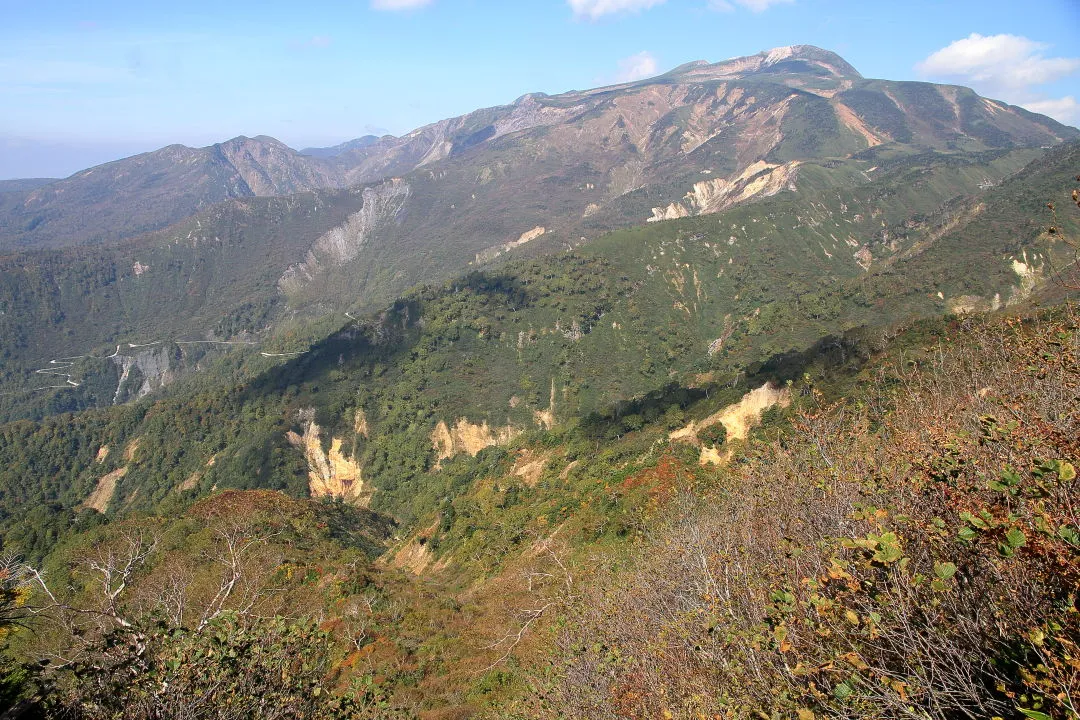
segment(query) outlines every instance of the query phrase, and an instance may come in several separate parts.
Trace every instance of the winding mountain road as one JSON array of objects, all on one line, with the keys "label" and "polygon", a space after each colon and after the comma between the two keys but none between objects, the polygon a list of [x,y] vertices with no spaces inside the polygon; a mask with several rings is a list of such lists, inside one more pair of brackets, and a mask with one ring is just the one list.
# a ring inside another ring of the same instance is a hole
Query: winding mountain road
[{"label": "winding mountain road", "polygon": [[[62,371],[74,366],[76,360],[85,358],[110,359],[120,356],[120,351],[124,344],[117,344],[115,351],[107,356],[78,355],[50,360],[47,367],[34,370],[33,374],[51,375],[64,378],[65,384],[43,386],[22,390],[0,393],[0,395],[13,395],[31,393],[49,389],[70,389],[74,387],[81,387],[82,383],[74,381],[71,374]],[[257,341],[225,341],[203,340],[173,340],[173,344],[180,345],[209,344],[218,345],[236,345],[257,346],[263,344]],[[310,351],[301,351],[274,353],[260,351],[260,355],[264,357],[290,357],[305,354]],[[146,343],[126,343],[128,349],[136,349],[156,346],[169,341],[157,340]],[[359,320],[346,311],[344,315],[354,322]]]}]

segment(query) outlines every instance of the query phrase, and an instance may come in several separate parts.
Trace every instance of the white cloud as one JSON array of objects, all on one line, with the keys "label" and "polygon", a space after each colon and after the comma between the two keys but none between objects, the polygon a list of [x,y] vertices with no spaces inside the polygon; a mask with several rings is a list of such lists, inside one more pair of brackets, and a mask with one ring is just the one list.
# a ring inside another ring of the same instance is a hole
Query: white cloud
[{"label": "white cloud", "polygon": [[433,0],[371,0],[370,4],[372,9],[378,10],[397,11],[421,8],[431,4]]},{"label": "white cloud", "polygon": [[709,0],[709,8],[716,11],[727,12],[731,12],[735,10],[736,6],[744,8],[756,13],[761,13],[775,5],[786,4],[791,4],[795,0]]},{"label": "white cloud", "polygon": [[1062,98],[1037,101],[1024,104],[1025,109],[1051,117],[1065,124],[1074,125],[1080,124],[1080,103],[1072,96],[1067,96]]},{"label": "white cloud", "polygon": [[617,82],[630,82],[658,75],[658,66],[656,58],[650,52],[644,51],[618,61],[619,70],[615,78]]},{"label": "white cloud", "polygon": [[576,18],[587,18],[591,20],[596,20],[605,15],[611,14],[642,11],[663,3],[667,0],[567,0]]},{"label": "white cloud", "polygon": [[1022,36],[1003,34],[987,36],[973,33],[966,38],[958,40],[935,52],[916,65],[916,70],[924,76],[954,80],[971,86],[981,93],[1022,105],[1033,111],[1049,115],[1063,122],[1073,122],[1077,115],[1076,101],[1071,97],[1052,99],[1039,91],[1038,87],[1071,75],[1080,70],[1080,58],[1046,57],[1047,45]]},{"label": "white cloud", "polygon": [[1004,34],[985,36],[973,33],[969,37],[955,41],[946,47],[933,53],[916,67],[923,75],[955,77],[993,85],[1005,89],[1023,89],[1050,82],[1069,75],[1080,69],[1080,58],[1048,58],[1043,55],[1046,45],[1021,36]]}]

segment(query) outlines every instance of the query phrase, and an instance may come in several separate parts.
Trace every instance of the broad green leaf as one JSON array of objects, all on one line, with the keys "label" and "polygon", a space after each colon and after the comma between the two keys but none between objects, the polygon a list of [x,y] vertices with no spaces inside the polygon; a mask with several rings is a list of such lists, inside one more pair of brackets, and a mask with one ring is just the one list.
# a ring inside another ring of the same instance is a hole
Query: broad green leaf
[{"label": "broad green leaf", "polygon": [[1052,720],[1051,716],[1045,713],[1039,711],[1020,708],[1020,710],[1024,715],[1032,720]]},{"label": "broad green leaf", "polygon": [[941,562],[935,563],[934,570],[935,574],[942,580],[947,580],[953,577],[957,571],[957,568],[955,564],[950,562]]},{"label": "broad green leaf", "polygon": [[1022,530],[1014,527],[1006,533],[1006,542],[1013,548],[1018,548],[1024,546],[1026,543],[1026,537]]}]

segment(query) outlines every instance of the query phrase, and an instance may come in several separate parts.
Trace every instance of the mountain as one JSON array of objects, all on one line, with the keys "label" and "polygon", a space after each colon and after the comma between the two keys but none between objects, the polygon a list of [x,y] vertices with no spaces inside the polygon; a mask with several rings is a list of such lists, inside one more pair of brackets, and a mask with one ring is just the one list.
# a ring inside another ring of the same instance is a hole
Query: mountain
[{"label": "mountain", "polygon": [[[555,96],[525,95],[514,103],[435,123],[401,137],[368,138],[325,157],[305,157],[268,138],[241,139],[199,150],[175,147],[95,168],[25,194],[0,195],[7,229],[18,220],[23,230],[5,236],[9,254],[0,258],[0,318],[6,358],[2,383],[10,391],[35,390],[49,361],[69,356],[108,355],[117,347],[175,340],[269,342],[305,317],[339,318],[377,307],[419,283],[440,282],[460,270],[579,246],[612,230],[721,213],[767,198],[792,198],[783,211],[792,227],[805,225],[806,209],[822,203],[836,205],[826,261],[862,272],[882,241],[900,247],[893,239],[961,197],[982,194],[1053,146],[1080,133],[1044,117],[976,95],[963,87],[864,79],[837,54],[800,45],[713,64],[693,62],[653,79]],[[894,204],[884,220],[881,207],[842,221],[835,216],[844,201],[871,190]],[[114,386],[90,398],[65,390],[59,407],[74,409],[127,397]],[[77,226],[83,243],[72,249],[60,228]],[[136,230],[174,221],[169,227],[121,240]],[[33,243],[34,250],[11,250],[11,243]],[[318,185],[333,188],[282,195]],[[87,246],[88,231],[101,241]]]},{"label": "mountain", "polygon": [[[349,321],[310,347],[239,381],[219,372],[204,372],[155,400],[0,425],[0,526],[5,548],[46,569],[44,582],[70,611],[12,646],[24,663],[74,653],[83,663],[61,693],[46,684],[40,701],[64,707],[75,691],[107,703],[94,679],[111,672],[117,697],[148,703],[206,673],[183,658],[212,654],[273,663],[270,687],[281,687],[279,660],[333,642],[324,661],[337,672],[329,694],[360,686],[370,716],[607,717],[612,702],[646,716],[653,696],[624,692],[645,672],[684,718],[737,701],[753,708],[842,707],[847,692],[823,694],[785,655],[847,663],[834,679],[868,684],[881,667],[908,679],[861,702],[862,717],[881,717],[885,706],[957,697],[928,683],[915,698],[906,693],[943,651],[1001,682],[963,685],[967,693],[1003,711],[1023,687],[1045,688],[1069,678],[1035,676],[1050,652],[1067,660],[1068,644],[1041,646],[1029,627],[1076,625],[1065,598],[1075,589],[1077,533],[1069,502],[1075,492],[1076,412],[1059,411],[1061,391],[1076,387],[1077,309],[1070,305],[1030,318],[936,317],[945,311],[1023,305],[1046,297],[1049,261],[1044,225],[1027,214],[1058,195],[1080,160],[1080,144],[1056,150],[977,198],[966,199],[874,243],[869,252],[833,265],[830,222],[856,225],[855,215],[888,217],[906,202],[896,188],[938,182],[919,167],[813,210],[798,229],[788,224],[799,198],[776,196],[717,216],[685,218],[618,231],[571,252],[511,262],[408,293],[380,312]],[[313,618],[327,635],[281,645],[276,633],[295,617]],[[709,652],[701,657],[656,651],[655,637],[670,629]],[[1028,672],[1000,673],[992,651],[971,648],[973,635],[993,648],[1004,641]],[[163,654],[152,675],[95,659],[128,657],[143,663]],[[924,656],[896,652],[926,634],[940,638]],[[1035,587],[1040,597],[1018,616],[1014,597]],[[1022,621],[1003,641],[1000,618],[1007,608]],[[115,562],[131,579],[100,592]],[[956,616],[991,619],[956,636]],[[55,663],[42,678],[68,677],[70,663]],[[131,682],[154,677],[153,692],[133,692]],[[777,682],[792,682],[798,694],[771,695]],[[917,609],[956,601],[951,612],[919,613]],[[240,690],[230,703],[253,702],[262,693]],[[206,642],[209,647],[181,654],[175,643]],[[733,675],[724,686],[705,681],[720,672]]]},{"label": "mountain", "polygon": [[[370,182],[438,164],[455,185],[508,184],[523,204],[546,202],[553,217],[568,211],[600,216],[595,222],[617,222],[626,211],[611,204],[631,192],[654,186],[671,203],[706,178],[716,191],[727,182],[713,206],[735,199],[743,186],[763,175],[775,185],[803,159],[846,155],[888,143],[955,151],[1048,145],[1076,136],[1076,130],[1017,108],[981,98],[965,88],[867,80],[837,55],[811,46],[794,46],[714,64],[690,63],[651,80],[550,97],[530,93],[511,105],[486,109],[420,128],[400,138],[367,136],[335,147],[296,152],[270,137],[241,138],[199,149],[174,146],[96,167],[0,202],[0,249],[57,246],[114,240],[167,226],[215,203],[233,198],[277,195]],[[707,208],[661,208],[656,212],[699,212]]]},{"label": "mountain", "polygon": [[241,137],[200,149],[176,145],[81,171],[70,177],[19,193],[5,193],[0,200],[0,250],[9,251],[25,247],[46,248],[114,241],[161,228],[184,219],[219,202],[235,198],[287,195],[317,188],[340,186],[340,179],[273,138],[262,136],[254,138]]},{"label": "mountain", "polygon": [[[0,255],[0,646],[0,700],[20,699],[46,716],[199,714],[210,707],[258,717],[273,709],[307,717],[958,717],[962,714],[1068,718],[1075,687],[1078,426],[1078,308],[1068,301],[1080,216],[1068,199],[1080,160],[1077,132],[958,87],[864,79],[835,54],[801,45],[719,63],[693,63],[651,80],[516,102],[308,159],[345,184],[283,195],[232,197],[145,235]],[[255,150],[230,149],[234,171],[273,165]]]},{"label": "mountain", "polygon": [[32,190],[57,181],[57,178],[19,178],[21,179],[0,180],[0,193],[13,192],[22,192]]},{"label": "mountain", "polygon": [[[444,461],[556,427],[577,428],[589,437],[616,438],[673,407],[713,393],[737,396],[766,382],[801,378],[802,357],[853,327],[874,339],[915,318],[1023,306],[1039,297],[1060,260],[1036,216],[1080,161],[1080,144],[1072,142],[993,188],[922,216],[910,210],[972,170],[972,164],[931,170],[915,163],[807,206],[798,194],[782,194],[714,215],[678,219],[617,231],[575,250],[473,270],[449,281],[408,291],[379,311],[351,319],[338,314],[306,326],[310,344],[283,335],[215,356],[204,346],[157,336],[155,345],[71,361],[53,372],[74,373],[81,385],[54,394],[56,404],[98,393],[110,402],[181,363],[204,367],[158,399],[0,426],[9,435],[0,445],[0,530],[12,543],[28,532],[18,506],[43,508],[32,522],[65,525],[109,472],[123,472],[98,504],[106,510],[149,508],[185,492],[203,494],[215,488],[286,490],[296,495],[343,496],[410,524],[432,511],[445,487]],[[76,449],[48,478],[37,471],[57,441]],[[1080,223],[1070,222],[1061,232],[1080,233]],[[99,463],[96,454],[104,445],[114,449]]]},{"label": "mountain", "polygon": [[351,150],[363,149],[375,143],[379,140],[379,136],[371,135],[367,135],[329,147],[311,147],[300,150],[300,154],[316,157],[334,157]]}]

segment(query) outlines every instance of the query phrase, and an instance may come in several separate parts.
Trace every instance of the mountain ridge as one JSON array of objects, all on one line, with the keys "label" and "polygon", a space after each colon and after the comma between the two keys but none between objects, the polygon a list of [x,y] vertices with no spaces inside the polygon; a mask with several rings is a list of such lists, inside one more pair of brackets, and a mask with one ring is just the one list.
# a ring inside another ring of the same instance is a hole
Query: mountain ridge
[{"label": "mountain ridge", "polygon": [[[372,310],[418,284],[440,282],[460,271],[578,247],[616,229],[724,213],[750,203],[786,196],[826,205],[884,177],[883,192],[907,196],[907,215],[888,222],[915,223],[957,198],[979,195],[1038,157],[1043,146],[1080,133],[1030,113],[980,97],[966,88],[860,78],[832,52],[796,46],[714,64],[696,63],[650,80],[559,95],[525,94],[511,105],[486,108],[416,129],[404,137],[369,138],[324,158],[305,157],[269,137],[240,137],[199,150],[174,145],[143,157],[139,174],[122,161],[82,172],[82,203],[72,184],[46,186],[33,192],[57,200],[30,235],[51,223],[130,229],[141,217],[131,208],[150,208],[162,217],[195,213],[149,233],[70,248],[62,237],[53,245],[39,237],[32,250],[0,246],[0,322],[8,358],[1,383],[9,390],[37,388],[41,363],[78,354],[109,355],[118,344],[172,339],[209,342],[275,337],[292,323]],[[898,229],[873,227],[872,218],[849,219],[820,241],[831,263],[867,268],[881,260],[877,235],[894,236]],[[171,167],[184,169],[184,204],[152,178]],[[277,196],[272,193],[333,181],[346,186]],[[26,195],[3,193],[0,197],[0,225],[13,217],[3,211]],[[208,187],[228,199],[200,207],[200,193]],[[784,206],[794,228],[808,213]],[[111,392],[63,406],[127,396]],[[117,174],[125,184],[108,189]]]},{"label": "mountain ridge", "polygon": [[[984,143],[996,147],[1027,134],[1021,142],[1051,144],[1079,135],[1077,130],[997,101],[983,99],[958,86],[900,83],[898,87],[954,88],[950,97],[934,99],[928,90],[916,98],[878,87],[882,81],[867,79],[836,53],[809,45],[794,45],[713,63],[696,60],[650,79],[554,95],[527,93],[508,105],[490,107],[416,128],[403,136],[361,137],[330,148],[309,148],[299,152],[268,136],[238,137],[198,149],[176,145],[83,170],[70,177],[20,194],[5,193],[0,202],[0,250],[113,241],[170,225],[213,203],[240,197],[280,195],[319,189],[341,188],[403,175],[480,147],[490,147],[506,135],[572,123],[622,95],[650,88],[653,95],[666,85],[703,88],[717,83],[762,80],[829,101],[838,119],[873,144],[889,139],[940,147],[948,143],[947,134],[970,133],[985,125]],[[917,117],[910,108],[926,102],[934,103],[928,118]],[[122,212],[114,212],[109,205],[123,204]],[[630,141],[640,154],[640,139]]]}]

